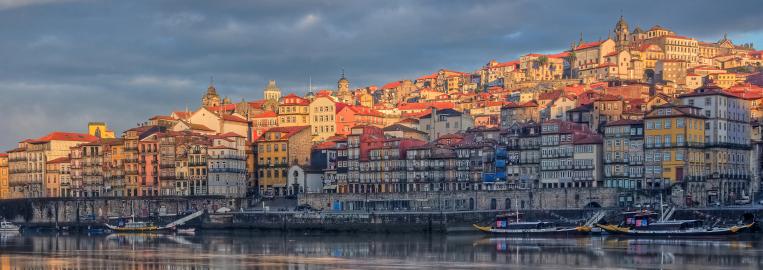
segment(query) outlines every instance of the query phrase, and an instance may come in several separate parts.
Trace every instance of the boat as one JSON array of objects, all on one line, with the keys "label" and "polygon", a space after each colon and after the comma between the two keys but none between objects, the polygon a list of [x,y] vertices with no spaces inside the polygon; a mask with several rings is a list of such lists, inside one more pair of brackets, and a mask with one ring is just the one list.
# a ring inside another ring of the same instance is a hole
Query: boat
[{"label": "boat", "polygon": [[706,226],[702,220],[681,220],[653,221],[654,213],[637,213],[632,215],[625,215],[625,219],[622,225],[606,224],[597,224],[598,227],[611,234],[616,235],[647,237],[667,237],[708,236],[731,235],[739,233],[748,229],[754,226],[754,222],[738,226],[724,227]]},{"label": "boat", "polygon": [[589,234],[592,230],[592,228],[588,226],[566,227],[557,226],[555,223],[542,221],[519,221],[519,213],[511,215],[498,215],[493,225],[489,226],[482,226],[475,224],[472,225],[478,230],[485,233],[507,235],[543,235],[566,234]]},{"label": "boat", "polygon": [[116,226],[108,224],[109,223],[103,224],[111,230],[115,232],[157,232],[168,229],[161,227],[157,226],[150,222],[144,222],[131,220],[122,226]]},{"label": "boat", "polygon": [[10,222],[4,221],[0,221],[0,232],[18,232],[20,231],[20,227]]}]

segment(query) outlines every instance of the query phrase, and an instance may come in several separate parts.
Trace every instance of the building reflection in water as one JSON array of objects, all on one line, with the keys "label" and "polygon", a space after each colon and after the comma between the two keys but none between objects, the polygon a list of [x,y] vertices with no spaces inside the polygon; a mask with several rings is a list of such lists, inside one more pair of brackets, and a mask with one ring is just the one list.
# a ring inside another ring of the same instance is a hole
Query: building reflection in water
[{"label": "building reflection in water", "polygon": [[335,234],[317,235],[237,232],[233,233],[209,233],[190,237],[154,234],[117,234],[105,236],[65,235],[18,235],[0,238],[0,269],[260,269],[314,269],[337,268],[345,269],[398,268],[454,268],[530,266],[559,269],[601,267],[618,267],[707,269],[721,267],[735,269],[754,268],[762,264],[761,240],[634,240],[602,237],[590,238],[492,238],[479,235],[451,235],[407,234],[403,235]]}]

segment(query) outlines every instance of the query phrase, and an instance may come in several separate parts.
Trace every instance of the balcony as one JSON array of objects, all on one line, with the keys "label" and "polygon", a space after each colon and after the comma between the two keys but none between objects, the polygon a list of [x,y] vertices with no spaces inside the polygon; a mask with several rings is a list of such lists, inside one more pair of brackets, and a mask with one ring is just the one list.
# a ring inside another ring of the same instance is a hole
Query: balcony
[{"label": "balcony", "polygon": [[246,169],[234,168],[209,168],[209,173],[246,173]]}]

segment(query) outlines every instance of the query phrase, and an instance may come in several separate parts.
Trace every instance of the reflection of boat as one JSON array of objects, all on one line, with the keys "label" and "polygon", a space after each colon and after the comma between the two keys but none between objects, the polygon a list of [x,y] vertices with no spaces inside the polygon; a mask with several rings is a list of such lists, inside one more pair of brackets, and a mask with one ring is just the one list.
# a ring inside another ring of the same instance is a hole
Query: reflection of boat
[{"label": "reflection of boat", "polygon": [[699,220],[680,220],[658,221],[653,221],[652,217],[655,214],[649,213],[638,213],[631,215],[625,215],[625,220],[622,226],[602,224],[596,225],[611,234],[633,236],[642,236],[646,237],[655,236],[706,236],[729,235],[738,233],[753,226],[754,223],[747,224],[739,226],[724,227],[704,226],[703,222]]},{"label": "reflection of boat", "polygon": [[20,231],[20,227],[10,222],[4,221],[0,221],[0,232],[18,232]]},{"label": "reflection of boat", "polygon": [[472,225],[480,231],[493,234],[512,235],[531,235],[554,234],[589,234],[591,231],[591,227],[586,226],[572,227],[561,227],[551,222],[538,221],[530,222],[519,222],[519,213],[511,215],[498,215],[493,225],[491,226],[482,226],[475,224]]},{"label": "reflection of boat", "polygon": [[195,228],[189,228],[181,229],[180,228],[176,229],[176,231],[177,234],[190,235],[194,235],[195,233]]}]

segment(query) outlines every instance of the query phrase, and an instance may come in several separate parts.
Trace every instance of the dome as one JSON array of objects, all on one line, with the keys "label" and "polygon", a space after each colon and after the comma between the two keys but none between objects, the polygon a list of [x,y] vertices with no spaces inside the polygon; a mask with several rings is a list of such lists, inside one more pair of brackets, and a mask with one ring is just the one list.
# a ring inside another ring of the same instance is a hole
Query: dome
[{"label": "dome", "polygon": [[628,29],[628,25],[626,21],[624,20],[623,16],[620,16],[620,18],[617,23],[615,27],[616,30],[627,29]]},{"label": "dome", "polygon": [[210,85],[207,90],[207,95],[211,96],[215,96],[217,95],[216,90],[216,88],[212,85],[210,83]]}]

